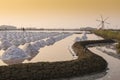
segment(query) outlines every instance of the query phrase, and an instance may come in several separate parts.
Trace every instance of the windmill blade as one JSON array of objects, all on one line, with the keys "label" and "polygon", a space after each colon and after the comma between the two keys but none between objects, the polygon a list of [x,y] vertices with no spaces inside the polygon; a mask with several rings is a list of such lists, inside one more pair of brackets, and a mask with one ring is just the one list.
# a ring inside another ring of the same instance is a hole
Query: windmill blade
[{"label": "windmill blade", "polygon": [[98,30],[102,28],[100,26],[103,24],[99,24],[97,27]]},{"label": "windmill blade", "polygon": [[105,22],[106,24],[110,24],[111,23]]},{"label": "windmill blade", "polygon": [[108,17],[103,20],[105,21],[110,18]]},{"label": "windmill blade", "polygon": [[95,20],[100,22],[102,21],[100,20]]},{"label": "windmill blade", "polygon": [[102,24],[101,23],[96,27],[100,27]]},{"label": "windmill blade", "polygon": [[101,17],[102,22],[103,21],[103,17],[104,16],[100,15]]}]

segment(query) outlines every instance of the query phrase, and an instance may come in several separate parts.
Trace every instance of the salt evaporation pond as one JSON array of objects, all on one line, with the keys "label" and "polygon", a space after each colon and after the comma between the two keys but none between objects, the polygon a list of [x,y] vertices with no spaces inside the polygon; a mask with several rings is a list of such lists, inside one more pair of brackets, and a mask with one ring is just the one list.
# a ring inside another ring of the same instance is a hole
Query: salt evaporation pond
[{"label": "salt evaporation pond", "polygon": [[[66,38],[62,40],[57,42],[53,45],[49,46],[45,46],[45,47],[40,49],[39,51],[40,51],[38,55],[37,56],[32,59],[34,60],[28,61],[23,62],[25,63],[33,62],[37,62],[41,61],[39,62],[43,61],[46,62],[44,61],[51,62],[60,61],[73,60],[73,57],[68,48],[70,45],[74,43],[74,39],[77,37],[81,37],[81,34],[73,34],[73,35]],[[87,36],[96,36],[94,34],[90,34]],[[95,38],[89,38],[87,39],[91,39],[91,40]]]},{"label": "salt evaporation pond", "polygon": [[[77,37],[81,37],[83,35],[79,34],[74,34],[66,38],[61,40],[62,41],[59,41],[54,44],[49,46],[45,46],[45,47],[40,49],[39,51],[41,51],[36,55],[38,56],[36,56],[30,61],[25,60],[23,63],[28,63],[41,62],[45,61],[44,62],[48,61],[47,62],[63,61],[69,60],[73,60],[73,56],[72,55],[68,49],[68,46],[74,43],[75,38]],[[90,50],[96,54],[97,54],[101,56],[108,62],[108,68],[110,69],[104,72],[95,74],[87,75],[86,75],[82,77],[69,78],[69,79],[70,80],[119,80],[120,76],[119,78],[120,74],[119,75],[120,71],[120,68],[119,70],[120,64],[120,60],[106,54],[102,52],[97,49],[95,48],[97,47],[92,47],[94,48],[89,48]],[[91,40],[96,40],[103,39],[93,34],[87,34],[88,39]],[[7,65],[4,63],[2,63],[4,62],[0,60],[0,65]],[[5,51],[1,50],[0,53],[0,55]],[[68,80],[68,79],[62,79],[64,80]]]},{"label": "salt evaporation pond", "polygon": [[[64,39],[62,39],[59,41],[55,42],[55,44],[47,46],[44,47],[39,49],[39,53],[36,54],[38,55],[34,57],[30,60],[27,60],[27,59],[22,63],[26,63],[41,62],[47,62],[45,61],[49,62],[62,61],[73,60],[74,58],[70,52],[68,48],[69,48],[69,46],[73,44],[76,37],[82,37],[82,34],[75,34],[71,35]],[[89,39],[93,40],[95,36],[94,34],[90,34],[88,35],[88,39]],[[0,65],[7,65],[2,61],[0,60]],[[18,47],[22,49],[25,44],[23,45],[21,45]],[[0,55],[2,55],[4,51],[2,49],[0,52],[1,54]],[[89,36],[93,36],[93,38],[89,38]]]}]

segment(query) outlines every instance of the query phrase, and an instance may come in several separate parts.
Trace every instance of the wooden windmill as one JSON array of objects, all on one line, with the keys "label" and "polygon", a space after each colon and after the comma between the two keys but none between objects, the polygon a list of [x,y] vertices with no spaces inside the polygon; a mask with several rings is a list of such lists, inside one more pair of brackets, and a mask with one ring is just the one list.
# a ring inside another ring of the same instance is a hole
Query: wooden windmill
[{"label": "wooden windmill", "polygon": [[108,20],[109,17],[105,18],[104,19],[102,15],[101,14],[101,19],[99,20],[95,20],[101,23],[96,27],[100,27],[97,29],[105,29],[105,24],[111,24],[105,21]]}]

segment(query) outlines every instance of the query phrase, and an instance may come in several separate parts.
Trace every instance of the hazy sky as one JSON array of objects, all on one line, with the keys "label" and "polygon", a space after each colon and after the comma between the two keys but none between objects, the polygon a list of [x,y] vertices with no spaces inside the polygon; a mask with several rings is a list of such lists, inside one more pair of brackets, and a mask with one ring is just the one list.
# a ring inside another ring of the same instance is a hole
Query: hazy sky
[{"label": "hazy sky", "polygon": [[0,25],[14,25],[18,27],[36,27],[43,28],[41,27],[48,28],[64,28],[62,27],[69,28],[78,28],[82,26],[89,26],[96,27],[99,23],[95,20],[100,18],[101,13],[104,17],[110,17],[108,20],[108,22],[112,24],[108,25],[105,26],[108,26],[113,27],[118,26],[119,28],[120,24],[120,0],[0,0]]}]

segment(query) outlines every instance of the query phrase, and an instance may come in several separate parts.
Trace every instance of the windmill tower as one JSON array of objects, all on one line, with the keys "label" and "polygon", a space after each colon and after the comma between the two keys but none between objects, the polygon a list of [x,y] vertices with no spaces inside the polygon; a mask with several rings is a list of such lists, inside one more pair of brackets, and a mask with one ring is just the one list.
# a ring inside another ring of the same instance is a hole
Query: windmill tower
[{"label": "windmill tower", "polygon": [[101,14],[101,19],[99,20],[95,20],[101,23],[96,27],[100,27],[97,29],[105,29],[105,24],[111,24],[105,21],[108,20],[109,17],[105,18],[104,19],[102,15]]}]

